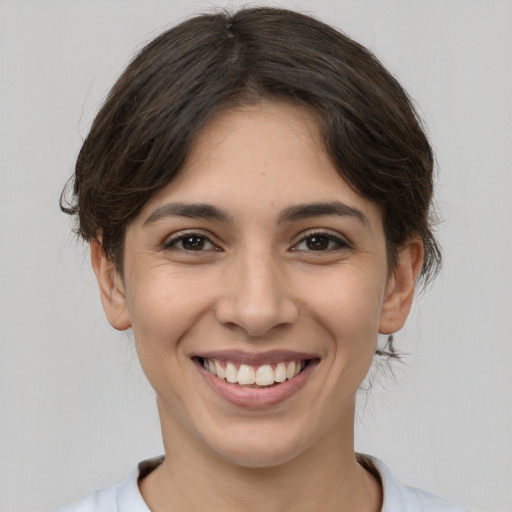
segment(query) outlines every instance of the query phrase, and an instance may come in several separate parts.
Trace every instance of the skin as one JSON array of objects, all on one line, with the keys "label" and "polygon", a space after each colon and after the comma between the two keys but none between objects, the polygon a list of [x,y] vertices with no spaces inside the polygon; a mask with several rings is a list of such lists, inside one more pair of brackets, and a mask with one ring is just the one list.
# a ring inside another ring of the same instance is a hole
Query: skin
[{"label": "skin", "polygon": [[[106,257],[98,240],[91,244],[92,264],[98,279],[104,309],[111,324],[120,331],[132,327],[141,364],[157,395],[166,455],[165,463],[140,482],[140,490],[152,511],[238,510],[351,511],[379,511],[382,500],[380,483],[356,462],[353,439],[355,395],[372,362],[378,333],[389,334],[401,329],[408,314],[423,255],[421,242],[414,237],[400,250],[396,268],[388,269],[382,214],[378,205],[357,195],[338,174],[321,144],[317,125],[310,111],[284,102],[264,101],[257,105],[234,109],[218,115],[201,131],[185,166],[173,182],[153,196],[127,228],[122,276]],[[229,350],[253,354],[281,348],[313,355],[318,363],[298,392],[278,404],[264,408],[238,407],[218,396],[206,382],[192,356],[205,350]],[[341,203],[351,208],[351,214],[303,214],[302,218],[281,219],[286,209],[312,203]],[[204,203],[221,210],[226,218],[192,218],[170,212],[167,205]],[[194,250],[179,236],[190,235],[201,250]]]}]

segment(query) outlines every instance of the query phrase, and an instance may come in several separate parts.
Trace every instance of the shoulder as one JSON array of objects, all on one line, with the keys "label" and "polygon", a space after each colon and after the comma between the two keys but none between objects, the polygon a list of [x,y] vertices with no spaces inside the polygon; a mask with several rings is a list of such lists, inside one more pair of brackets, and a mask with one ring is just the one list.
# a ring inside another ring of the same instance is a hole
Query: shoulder
[{"label": "shoulder", "polygon": [[96,492],[77,502],[60,508],[55,512],[150,512],[141,495],[138,486],[138,479],[150,472],[162,462],[162,457],[141,462],[139,465],[132,469],[129,475],[119,484],[105,488]]},{"label": "shoulder", "polygon": [[110,487],[95,492],[87,497],[79,501],[63,507],[57,510],[56,512],[118,512],[117,502],[118,485]]},{"label": "shoulder", "polygon": [[381,481],[383,489],[383,503],[382,512],[408,512],[412,510],[419,512],[470,512],[468,509],[454,505],[428,492],[402,484],[395,478],[385,464],[376,458],[365,455],[360,455],[358,459],[360,463],[378,475]]}]

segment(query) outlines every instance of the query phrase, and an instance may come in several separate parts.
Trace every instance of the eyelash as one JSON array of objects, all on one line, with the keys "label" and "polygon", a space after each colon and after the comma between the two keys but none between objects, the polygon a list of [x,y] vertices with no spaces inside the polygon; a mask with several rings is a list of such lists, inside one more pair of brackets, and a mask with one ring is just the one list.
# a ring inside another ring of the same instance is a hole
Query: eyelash
[{"label": "eyelash", "polygon": [[292,247],[291,251],[299,251],[304,250],[297,247],[304,243],[307,243],[308,239],[311,239],[315,237],[320,238],[327,240],[328,245],[335,244],[335,247],[328,247],[325,249],[316,250],[312,249],[307,249],[303,252],[324,253],[329,253],[333,252],[347,249],[351,249],[351,245],[344,239],[337,235],[327,232],[317,230],[319,231],[312,231],[307,233],[305,237],[304,235],[299,242]]},{"label": "eyelash", "polygon": [[[162,244],[163,249],[174,249],[183,251],[188,253],[208,251],[217,251],[222,250],[214,244],[207,236],[201,233],[191,231],[191,232],[180,233],[164,241],[163,246]],[[189,249],[182,247],[177,247],[179,243],[191,238],[200,239],[203,244],[209,244],[213,247],[208,250],[201,247],[197,250]]]},{"label": "eyelash", "polygon": [[[351,245],[344,239],[334,234],[323,231],[311,231],[304,236],[289,250],[294,251],[300,251],[318,253],[328,253],[351,248]],[[221,249],[217,246],[204,234],[196,232],[184,232],[166,240],[163,244],[163,249],[174,249],[183,251],[188,253],[208,251],[220,251]],[[327,247],[324,249],[298,249],[300,245],[315,237],[327,242]],[[200,248],[196,250],[183,247],[178,247],[178,245],[188,239],[194,239],[199,239]],[[208,244],[212,245],[208,250],[203,247]],[[328,247],[333,244],[336,246]]]}]

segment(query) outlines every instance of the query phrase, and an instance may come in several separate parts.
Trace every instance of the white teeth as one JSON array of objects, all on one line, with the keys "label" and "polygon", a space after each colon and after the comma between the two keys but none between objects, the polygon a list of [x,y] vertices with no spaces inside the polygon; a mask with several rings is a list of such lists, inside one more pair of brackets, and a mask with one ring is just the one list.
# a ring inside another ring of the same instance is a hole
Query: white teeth
[{"label": "white teeth", "polygon": [[214,363],[215,365],[216,373],[219,378],[224,379],[225,377],[225,370],[218,361],[215,361]]},{"label": "white teeth", "polygon": [[295,375],[296,364],[293,360],[292,362],[288,363],[286,371],[286,375],[287,379],[290,379],[294,377]]},{"label": "white teeth", "polygon": [[271,364],[265,364],[258,367],[254,367],[246,364],[240,364],[238,368],[233,362],[226,362],[225,367],[217,360],[203,358],[203,364],[204,368],[214,375],[232,384],[246,385],[269,386],[275,383],[280,383],[293,378],[299,374],[304,367],[304,362],[299,362],[291,361],[287,363],[281,362],[276,365],[274,370]]},{"label": "white teeth", "polygon": [[274,371],[270,365],[263,365],[257,368],[256,375],[256,379],[255,381],[257,385],[265,386],[269,385],[274,384],[275,379],[275,375]]},{"label": "white teeth", "polygon": [[275,381],[278,382],[284,382],[286,379],[286,367],[285,363],[282,362],[277,365],[275,372]]},{"label": "white teeth", "polygon": [[243,385],[254,384],[256,379],[255,372],[254,368],[252,366],[241,364],[238,371],[237,380],[239,384]]},{"label": "white teeth", "polygon": [[228,383],[236,383],[237,381],[238,372],[236,368],[233,363],[228,362],[226,366],[225,373],[225,377]]}]

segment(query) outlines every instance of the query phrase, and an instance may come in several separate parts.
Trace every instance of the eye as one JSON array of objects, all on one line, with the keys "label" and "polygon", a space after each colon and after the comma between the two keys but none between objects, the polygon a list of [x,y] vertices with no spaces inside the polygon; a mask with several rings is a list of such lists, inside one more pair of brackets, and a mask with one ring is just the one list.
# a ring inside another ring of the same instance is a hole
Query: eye
[{"label": "eye", "polygon": [[192,252],[219,250],[206,236],[198,233],[185,233],[168,239],[164,244],[164,249],[173,249]]},{"label": "eye", "polygon": [[304,251],[327,252],[350,248],[350,246],[346,241],[339,237],[329,233],[321,232],[314,232],[305,237],[291,249],[294,251]]}]

